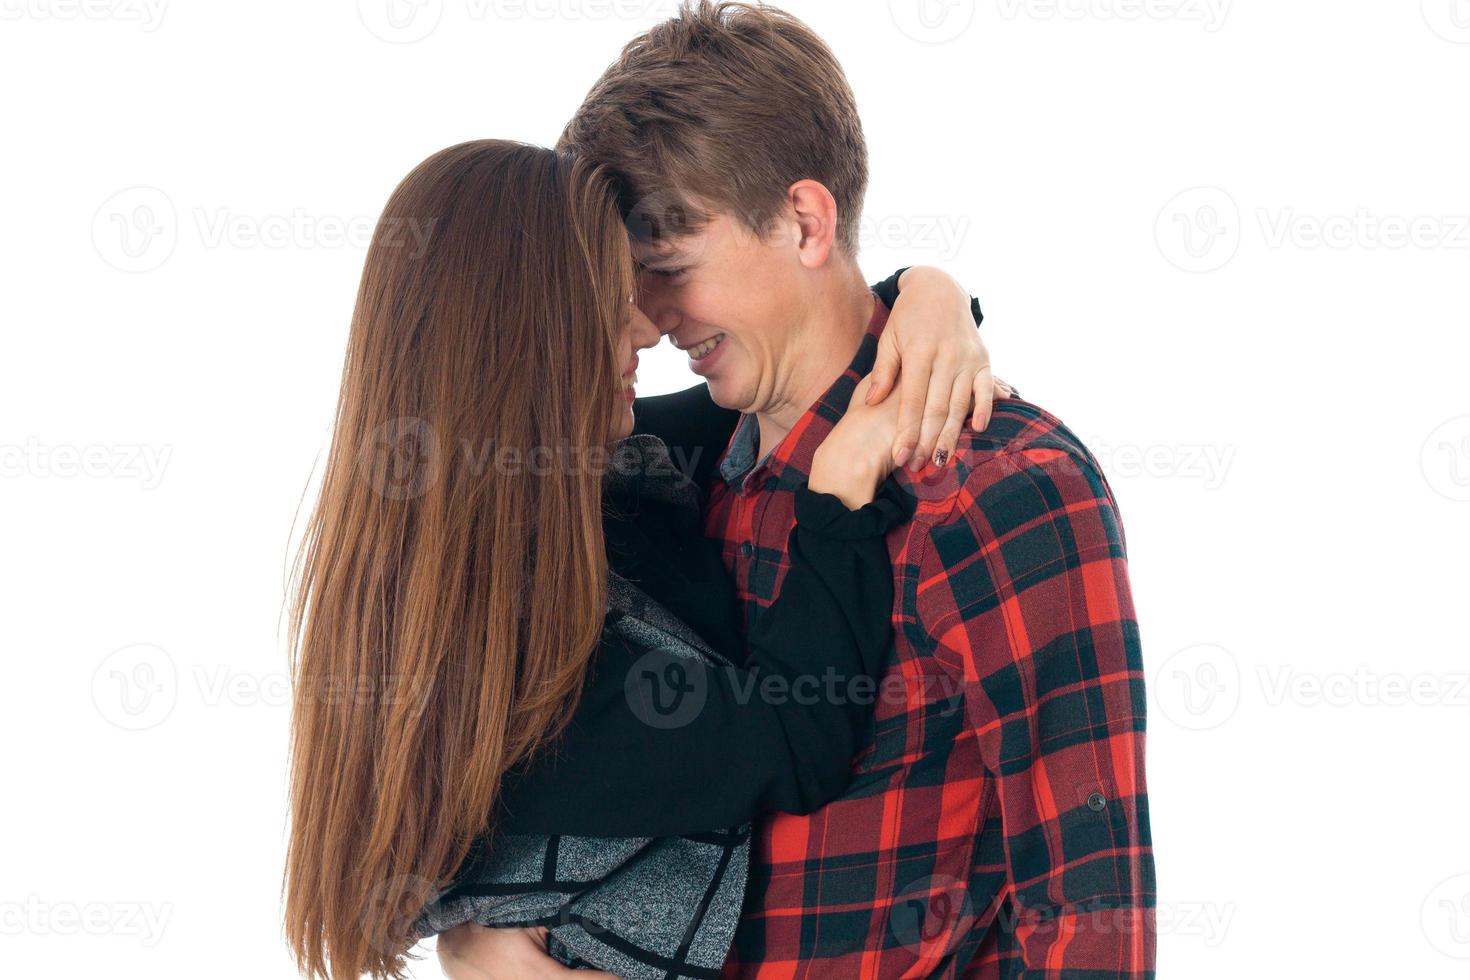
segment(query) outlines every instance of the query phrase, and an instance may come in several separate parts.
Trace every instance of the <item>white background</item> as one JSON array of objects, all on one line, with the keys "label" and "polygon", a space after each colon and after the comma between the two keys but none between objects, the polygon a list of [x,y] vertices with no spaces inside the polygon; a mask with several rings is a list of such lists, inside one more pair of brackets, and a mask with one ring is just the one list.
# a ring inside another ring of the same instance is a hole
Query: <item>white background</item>
[{"label": "white background", "polygon": [[[1438,0],[952,0],[791,3],[843,60],[862,107],[873,162],[861,264],[874,280],[903,263],[940,264],[980,295],[998,373],[1073,426],[1101,458],[1122,505],[1150,681],[1149,778],[1160,886],[1161,977],[1464,977],[1470,968],[1470,658],[1466,635],[1470,502],[1469,194],[1470,2]],[[288,697],[280,613],[292,523],[327,434],[367,230],[391,188],[423,156],[462,139],[502,136],[549,144],[622,42],[671,11],[669,0],[419,0],[395,28],[385,0],[220,2],[0,0],[0,270],[0,535],[6,681],[0,687],[8,782],[0,870],[0,954],[14,977],[291,977],[279,927]],[[694,382],[667,345],[644,359],[644,394]]]}]

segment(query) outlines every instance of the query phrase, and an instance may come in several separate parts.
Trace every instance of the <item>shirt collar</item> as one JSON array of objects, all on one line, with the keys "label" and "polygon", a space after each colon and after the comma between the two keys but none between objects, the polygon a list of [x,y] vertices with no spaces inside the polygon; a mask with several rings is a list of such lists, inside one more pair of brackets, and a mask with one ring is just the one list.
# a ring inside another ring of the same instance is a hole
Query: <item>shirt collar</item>
[{"label": "shirt collar", "polygon": [[738,490],[782,488],[792,490],[808,477],[815,451],[846,411],[855,386],[874,366],[879,338],[890,313],[877,295],[873,293],[873,312],[857,353],[844,372],[798,420],[782,441],[757,463],[755,458],[759,448],[759,426],[755,414],[743,414],[719,465],[719,472],[725,483]]}]

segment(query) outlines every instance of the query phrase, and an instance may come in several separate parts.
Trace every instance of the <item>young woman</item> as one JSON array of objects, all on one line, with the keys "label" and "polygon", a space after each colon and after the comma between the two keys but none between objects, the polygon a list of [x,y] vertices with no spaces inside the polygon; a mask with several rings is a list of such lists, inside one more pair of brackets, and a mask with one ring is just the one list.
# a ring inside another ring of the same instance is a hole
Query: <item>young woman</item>
[{"label": "young woman", "polygon": [[[302,971],[313,977],[401,976],[406,952],[421,935],[467,921],[523,926],[552,925],[564,961],[595,956],[624,975],[665,974],[671,953],[696,972],[722,959],[744,884],[744,821],[771,808],[805,813],[841,792],[872,698],[795,696],[801,680],[821,677],[838,686],[879,675],[888,646],[892,580],[883,535],[911,506],[886,478],[897,425],[896,396],[869,407],[859,395],[826,442],[800,495],[786,587],[760,629],[741,637],[732,583],[699,528],[698,493],[659,439],[634,432],[626,369],[660,334],[637,308],[630,252],[610,181],[595,168],[545,149],[495,140],[453,146],[427,159],[394,190],[369,251],[351,328],[332,446],[301,554],[293,609],[291,815],[285,882],[287,939]],[[393,232],[409,219],[433,229],[422,251]],[[750,695],[772,679],[791,696]],[[678,884],[704,891],[689,909]],[[934,331],[952,337],[953,318]]]}]

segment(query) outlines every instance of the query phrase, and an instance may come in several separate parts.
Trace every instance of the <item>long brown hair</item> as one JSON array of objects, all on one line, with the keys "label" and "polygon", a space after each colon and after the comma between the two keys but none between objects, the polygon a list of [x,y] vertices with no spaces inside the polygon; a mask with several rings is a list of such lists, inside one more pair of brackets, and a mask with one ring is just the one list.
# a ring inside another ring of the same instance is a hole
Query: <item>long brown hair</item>
[{"label": "long brown hair", "polygon": [[564,729],[598,642],[607,597],[599,469],[582,463],[607,446],[618,403],[617,343],[633,282],[625,231],[603,170],[552,150],[503,141],[475,141],[447,148],[418,165],[391,194],[368,251],[351,327],[334,430],[319,497],[297,556],[290,615],[293,706],[290,772],[290,829],[283,889],[286,940],[302,974],[313,978],[402,977],[413,918],[462,863],[475,836],[490,833],[501,776]]}]

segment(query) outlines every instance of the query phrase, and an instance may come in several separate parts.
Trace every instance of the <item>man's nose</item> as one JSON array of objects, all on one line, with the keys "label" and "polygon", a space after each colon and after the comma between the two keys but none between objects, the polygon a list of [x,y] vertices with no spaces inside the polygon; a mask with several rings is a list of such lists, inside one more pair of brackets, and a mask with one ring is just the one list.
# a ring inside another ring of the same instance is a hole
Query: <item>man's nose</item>
[{"label": "man's nose", "polygon": [[656,346],[661,338],[662,334],[648,317],[636,304],[632,311],[630,328],[632,344],[637,349],[646,349]]},{"label": "man's nose", "polygon": [[660,334],[665,336],[677,329],[681,321],[677,311],[672,305],[659,299],[655,292],[645,291],[639,295],[638,304],[639,308]]},{"label": "man's nose", "polygon": [[674,307],[666,307],[658,312],[657,316],[653,321],[660,334],[666,336],[673,333],[680,326],[681,318]]}]

